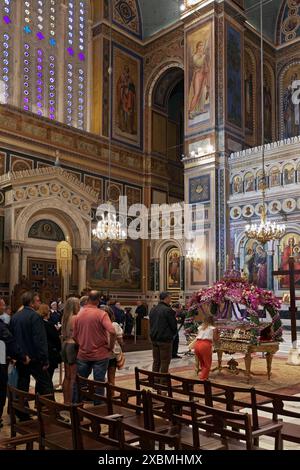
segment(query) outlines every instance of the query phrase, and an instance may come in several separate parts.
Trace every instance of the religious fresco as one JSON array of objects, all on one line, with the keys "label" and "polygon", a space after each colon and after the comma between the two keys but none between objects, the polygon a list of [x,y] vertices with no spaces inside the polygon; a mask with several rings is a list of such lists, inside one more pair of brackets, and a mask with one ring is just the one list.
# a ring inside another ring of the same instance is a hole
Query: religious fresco
[{"label": "religious fresco", "polygon": [[300,80],[300,63],[298,62],[289,66],[281,76],[280,81],[281,117],[281,138],[289,138],[300,134],[300,125],[299,116],[297,116],[297,105],[294,104],[292,100],[293,91],[292,87],[292,83],[297,80]]},{"label": "religious fresco", "polygon": [[243,272],[245,276],[246,276],[250,283],[253,283],[259,287],[263,288],[267,288],[267,252],[264,247],[260,243],[255,240],[251,239],[246,242],[244,248],[244,257]]},{"label": "religious fresco", "polygon": [[269,213],[273,215],[277,214],[281,211],[282,207],[282,205],[280,201],[278,200],[274,200],[276,201],[271,201],[269,204]]},{"label": "religious fresco", "polygon": [[268,66],[264,65],[264,135],[265,143],[271,142],[273,139],[273,87],[272,72]]},{"label": "religious fresco", "polygon": [[178,248],[172,248],[167,252],[166,256],[167,278],[167,290],[179,290],[181,285],[180,258],[180,252]]},{"label": "religious fresco", "polygon": [[200,176],[192,178],[189,179],[189,203],[191,204],[209,202],[210,200],[210,175],[200,175]]},{"label": "religious fresco", "polygon": [[142,59],[132,52],[118,46],[114,45],[113,50],[113,106],[112,129],[112,137],[116,140],[132,145],[136,147],[141,147],[142,126],[141,105],[142,83]]},{"label": "religious fresco", "polygon": [[239,175],[237,175],[233,177],[232,184],[232,193],[235,194],[239,194],[243,192],[243,181],[241,176]]},{"label": "religious fresco", "polygon": [[141,287],[141,269],[142,257],[141,250],[142,246],[140,240],[133,240],[129,239],[122,243],[111,242],[110,243],[92,239],[92,250],[91,254],[88,258],[87,265],[87,269],[88,281],[92,287],[102,290],[126,290],[139,290]]},{"label": "religious fresco", "polygon": [[[295,256],[295,268],[296,270],[300,269],[300,235],[296,233],[291,233],[286,234],[280,241],[278,259],[278,265],[280,270],[289,270],[289,265],[288,261],[290,256]],[[279,288],[284,289],[289,288],[289,275],[285,276],[281,276],[279,279]],[[300,275],[295,275],[295,285],[300,289]]]},{"label": "religious fresco", "polygon": [[213,77],[213,39],[212,35],[213,31],[212,22],[208,21],[187,32],[186,37],[186,81],[186,101],[187,105],[186,114],[186,132],[192,132],[212,122],[213,116],[213,108],[214,96],[212,83]]},{"label": "religious fresco", "polygon": [[295,178],[296,174],[294,165],[292,164],[287,164],[283,169],[283,183],[284,185],[293,184],[295,183]]},{"label": "religious fresco", "polygon": [[279,168],[278,167],[274,167],[270,170],[269,175],[269,186],[272,187],[280,186],[281,184],[281,173]]},{"label": "religious fresco", "polygon": [[241,33],[235,29],[231,25],[227,25],[227,118],[230,123],[240,128],[242,127],[242,89],[241,85],[242,77],[242,64],[241,41]]},{"label": "religious fresco", "polygon": [[248,134],[253,134],[254,128],[254,65],[251,57],[249,53],[245,50],[245,58],[244,81],[244,97],[245,105],[244,103],[245,111],[245,129]]},{"label": "religious fresco", "polygon": [[201,254],[201,258],[196,261],[192,261],[190,264],[190,285],[192,286],[203,285],[207,285],[209,282],[209,261],[208,257],[209,253],[209,237],[208,233],[201,235],[197,235],[196,246],[196,251]]},{"label": "religious fresco", "polygon": [[255,179],[253,173],[249,172],[247,172],[244,177],[244,192],[254,191],[255,189]]}]

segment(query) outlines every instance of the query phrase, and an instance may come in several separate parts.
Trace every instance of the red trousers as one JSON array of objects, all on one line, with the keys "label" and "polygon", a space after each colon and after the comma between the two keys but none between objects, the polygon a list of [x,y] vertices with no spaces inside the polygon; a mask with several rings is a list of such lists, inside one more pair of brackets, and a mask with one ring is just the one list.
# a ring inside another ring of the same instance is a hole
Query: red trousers
[{"label": "red trousers", "polygon": [[200,375],[199,373],[199,378],[202,380],[207,380],[208,378],[211,367],[212,361],[212,341],[208,340],[197,340],[196,343],[194,350],[195,351],[195,355],[198,357],[201,368]]}]

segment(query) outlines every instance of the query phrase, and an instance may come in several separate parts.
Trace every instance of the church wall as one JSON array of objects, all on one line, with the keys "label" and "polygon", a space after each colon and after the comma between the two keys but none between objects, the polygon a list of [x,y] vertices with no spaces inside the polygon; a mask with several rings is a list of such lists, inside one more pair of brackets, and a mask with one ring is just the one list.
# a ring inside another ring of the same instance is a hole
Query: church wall
[{"label": "church wall", "polygon": [[[61,166],[81,181],[93,187],[99,193],[99,201],[107,200],[110,195],[111,200],[117,200],[119,195],[126,195],[128,199],[128,205],[139,202],[143,202],[143,188],[141,183],[143,171],[143,155],[130,153],[125,148],[112,146],[112,163],[110,188],[108,184],[108,153],[107,144],[91,134],[84,134],[65,127],[41,120],[30,115],[22,115],[22,113],[10,108],[0,109],[0,119],[3,123],[0,135],[1,146],[0,153],[0,164],[1,172],[28,170],[32,168],[41,168],[54,165],[55,159],[59,156]],[[134,298],[139,291],[141,296],[145,288],[145,277],[142,273],[146,269],[144,259],[144,250],[142,242],[136,242],[136,248],[131,248],[132,253],[137,250],[138,261],[140,272],[140,289],[123,289],[124,295],[128,292],[133,292],[128,295]],[[2,275],[0,279],[0,288],[8,288],[8,269],[0,269]],[[73,289],[77,284],[77,258],[75,255],[74,262]],[[9,261],[9,253],[7,252],[1,267],[4,268]],[[107,291],[107,286],[103,286],[104,290]],[[101,287],[98,281],[97,287]],[[37,246],[36,240],[33,245]]]},{"label": "church wall", "polygon": [[296,137],[288,141],[279,141],[266,146],[265,153],[267,184],[265,208],[267,212],[267,216],[270,221],[279,221],[286,224],[286,233],[280,242],[270,243],[265,248],[254,240],[246,240],[244,236],[245,227],[247,223],[258,223],[260,218],[262,205],[261,198],[261,150],[256,148],[232,154],[229,161],[230,169],[231,193],[228,204],[230,213],[231,245],[234,251],[235,262],[237,267],[241,268],[250,279],[262,287],[274,288],[276,293],[281,296],[289,288],[285,280],[272,279],[271,270],[283,267],[291,239],[293,252],[296,256],[300,250],[300,157],[300,138]]}]

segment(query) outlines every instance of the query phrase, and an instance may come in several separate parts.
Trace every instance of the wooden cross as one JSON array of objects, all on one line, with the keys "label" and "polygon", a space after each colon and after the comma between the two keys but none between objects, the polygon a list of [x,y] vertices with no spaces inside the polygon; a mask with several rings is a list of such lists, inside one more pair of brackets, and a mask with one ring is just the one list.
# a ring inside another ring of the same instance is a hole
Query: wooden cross
[{"label": "wooden cross", "polygon": [[289,309],[291,317],[291,327],[292,347],[297,349],[297,334],[296,323],[297,309],[296,305],[295,284],[295,274],[300,274],[300,269],[295,270],[295,260],[293,256],[289,256],[289,270],[280,270],[272,272],[273,276],[283,276],[281,275],[289,276],[290,301],[290,305]]}]

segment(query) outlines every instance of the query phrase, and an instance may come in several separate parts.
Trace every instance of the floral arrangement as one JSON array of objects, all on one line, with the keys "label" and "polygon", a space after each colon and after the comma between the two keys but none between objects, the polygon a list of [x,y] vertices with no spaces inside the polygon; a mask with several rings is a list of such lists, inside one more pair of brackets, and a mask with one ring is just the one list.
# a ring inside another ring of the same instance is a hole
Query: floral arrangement
[{"label": "floral arrangement", "polygon": [[[244,320],[248,320],[256,332],[259,325],[260,311],[266,311],[270,314],[272,321],[272,338],[276,341],[282,341],[282,325],[279,313],[281,302],[275,296],[272,291],[266,290],[258,287],[242,278],[226,278],[217,282],[210,288],[204,289],[193,295],[189,305],[189,312],[193,312],[201,310],[203,306],[209,304],[211,313],[215,315],[217,319],[226,318],[230,305],[236,305]],[[244,314],[239,308],[239,306],[244,306]]]}]

